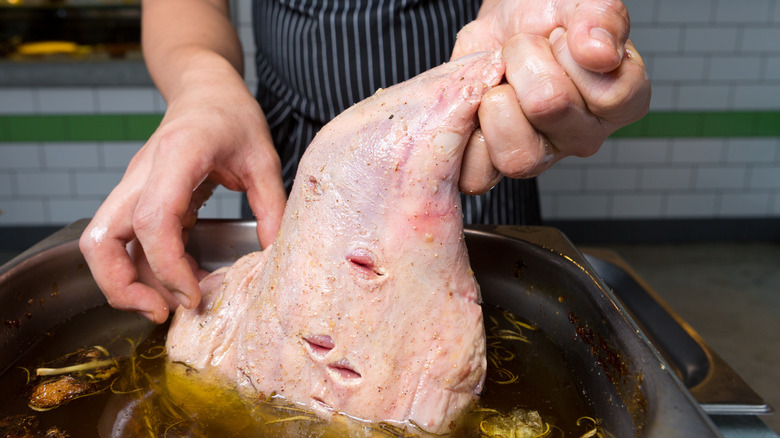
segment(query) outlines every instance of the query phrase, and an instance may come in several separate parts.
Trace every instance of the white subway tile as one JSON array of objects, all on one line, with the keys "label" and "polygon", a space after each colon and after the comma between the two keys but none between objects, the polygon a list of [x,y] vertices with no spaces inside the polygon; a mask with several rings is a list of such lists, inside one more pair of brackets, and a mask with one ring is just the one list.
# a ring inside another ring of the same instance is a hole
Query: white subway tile
[{"label": "white subway tile", "polygon": [[242,192],[238,192],[227,190],[226,193],[220,193],[220,198],[225,199],[232,201],[236,201],[240,202],[243,197],[244,193]]},{"label": "white subway tile", "polygon": [[610,198],[606,195],[583,194],[581,195],[562,195],[557,197],[557,206],[556,219],[600,219],[609,217],[609,210]]},{"label": "white subway tile", "polygon": [[64,88],[56,87],[48,88],[42,87],[38,89],[38,93],[40,104],[40,112],[44,114],[92,114],[96,112],[96,97],[93,89],[88,87],[72,87]]},{"label": "white subway tile", "polygon": [[776,4],[772,15],[770,18],[771,21],[775,23],[780,23],[780,7],[776,6],[778,5]]},{"label": "white subway tile", "polygon": [[80,171],[75,174],[75,186],[76,194],[80,196],[88,195],[91,196],[99,196],[103,197],[107,196],[120,181],[123,175],[121,170],[115,171]]},{"label": "white subway tile", "polygon": [[640,190],[664,190],[691,189],[693,182],[693,170],[689,167],[646,167],[641,170],[640,175]]},{"label": "white subway tile", "polygon": [[125,169],[134,155],[143,147],[144,143],[133,141],[131,142],[106,142],[101,145],[103,155],[104,163],[103,163],[106,168],[118,168]]},{"label": "white subway tile", "polygon": [[767,193],[726,193],[721,196],[720,207],[718,212],[721,216],[734,217],[761,217],[768,216],[770,212],[771,194]]},{"label": "white subway tile", "polygon": [[254,54],[255,50],[254,32],[253,27],[251,23],[239,25],[236,30],[240,41],[242,45],[242,49],[243,53],[248,54]]},{"label": "white subway tile", "polygon": [[48,221],[44,205],[45,200],[39,199],[28,199],[24,200],[12,199],[0,199],[0,225],[35,225],[46,224]]},{"label": "white subway tile", "polygon": [[755,109],[766,110],[773,110],[777,109],[780,101],[780,85],[742,84],[737,84],[735,88],[734,109],[747,110]]},{"label": "white subway tile", "polygon": [[639,50],[641,54],[643,62],[645,65],[648,76],[651,71],[652,73],[652,69],[655,56],[662,56],[664,55],[660,55],[651,53],[642,53],[640,48]]},{"label": "white subway tile", "polygon": [[705,57],[693,55],[689,56],[677,56],[659,55],[654,57],[652,69],[650,72],[650,77],[651,81],[700,81],[705,79]]},{"label": "white subway tile", "polygon": [[742,52],[762,52],[777,53],[780,48],[777,41],[780,41],[780,27],[768,27],[752,26],[744,28],[740,48]]},{"label": "white subway tile", "polygon": [[15,185],[12,179],[12,175],[8,172],[4,172],[0,171],[0,197],[11,197],[14,193],[14,187]]},{"label": "white subway tile", "polygon": [[212,195],[201,208],[198,213],[198,218],[240,219],[242,193],[231,191],[220,185],[216,189]]},{"label": "white subway tile", "polygon": [[222,197],[220,200],[220,218],[225,219],[239,219],[241,216],[241,198],[232,197],[228,196],[229,197]]},{"label": "white subway tile", "polygon": [[704,139],[676,139],[672,141],[671,154],[671,159],[672,163],[686,163],[690,164],[717,163],[723,160],[725,148],[725,139],[706,138]]},{"label": "white subway tile", "polygon": [[256,66],[254,60],[248,60],[245,63],[244,79],[248,87],[253,94],[255,93],[258,80]]},{"label": "white subway tile", "polygon": [[39,145],[34,143],[0,143],[0,169],[40,169],[43,165],[43,160],[42,155],[39,150]]},{"label": "white subway tile", "polygon": [[254,96],[256,92],[258,87],[258,80],[249,78],[248,77],[245,81],[247,87]]},{"label": "white subway tile", "polygon": [[42,145],[45,163],[46,168],[56,169],[69,168],[74,169],[89,168],[93,169],[99,167],[99,152],[97,144],[59,143],[47,143]]},{"label": "white subway tile", "polygon": [[727,109],[730,107],[732,91],[732,85],[711,85],[689,84],[680,84],[676,110],[704,110]]},{"label": "white subway tile", "polygon": [[49,201],[50,221],[53,224],[69,224],[74,222],[79,219],[86,218],[91,218],[95,213],[101,204],[101,199],[91,199],[71,198],[65,199],[54,199]]},{"label": "white subway tile", "polygon": [[657,164],[669,161],[670,145],[669,139],[632,139],[630,140],[621,140],[616,146],[616,163],[621,164]]},{"label": "white subway tile", "polygon": [[220,218],[220,213],[219,200],[212,197],[203,204],[198,211],[198,218],[204,219],[205,218],[213,219],[214,218]]},{"label": "white subway tile", "polygon": [[709,193],[673,193],[667,195],[665,213],[665,217],[711,217],[715,215],[716,211],[718,198],[715,194]]},{"label": "white subway tile", "polygon": [[160,113],[164,113],[167,109],[167,104],[161,93],[156,89],[155,90],[153,96],[154,100],[154,104],[155,112]]},{"label": "white subway tile", "polygon": [[752,81],[758,80],[762,74],[762,59],[757,56],[729,56],[715,55],[710,59],[708,80]]},{"label": "white subway tile", "polygon": [[585,166],[605,164],[609,164],[614,162],[614,144],[615,140],[608,138],[593,155],[586,157],[568,157],[565,159],[565,163],[577,166]]},{"label": "white subway tile", "polygon": [[35,96],[35,91],[31,88],[0,88],[0,114],[33,114],[37,112],[37,100]]},{"label": "white subway tile", "polygon": [[744,138],[736,138],[727,140],[727,148],[726,161],[730,163],[770,163],[777,162],[780,158],[780,142],[774,138],[760,138],[756,139]]},{"label": "white subway tile", "polygon": [[757,166],[751,168],[749,172],[749,180],[748,184],[751,189],[772,189],[780,191],[780,165],[768,166]]},{"label": "white subway tile", "polygon": [[680,51],[682,38],[682,29],[678,26],[664,26],[664,27],[653,25],[641,25],[637,26],[632,26],[630,33],[630,37],[640,54],[668,53],[675,53]]},{"label": "white subway tile", "polygon": [[579,169],[591,166],[601,166],[605,164],[610,164],[614,162],[614,150],[609,143],[613,140],[607,139],[602,145],[596,153],[588,157],[567,156],[555,163],[552,168],[569,169]]},{"label": "white subway tile", "polygon": [[657,18],[656,9],[657,2],[645,0],[624,0],[624,4],[628,10],[630,16],[632,28],[638,24],[652,23],[656,21]]},{"label": "white subway tile", "polygon": [[772,81],[776,81],[780,80],[780,56],[776,55],[767,55],[767,56],[764,74],[762,78],[768,80]]},{"label": "white subway tile", "polygon": [[617,192],[629,190],[634,190],[638,187],[639,175],[638,169],[633,167],[626,167],[616,168],[590,168],[586,170],[585,187],[587,191],[612,191]]},{"label": "white subway tile", "polygon": [[612,201],[610,218],[624,218],[628,219],[635,218],[654,218],[658,217],[662,214],[663,202],[663,196],[656,194],[633,194],[627,195],[619,194],[614,196]]},{"label": "white subway tile", "polygon": [[682,48],[686,52],[695,52],[724,53],[733,52],[737,49],[739,33],[737,27],[689,27],[685,29]]},{"label": "white subway tile", "polygon": [[148,113],[155,113],[157,110],[155,104],[155,98],[156,90],[151,87],[102,87],[97,89],[98,107],[100,113],[107,114]]},{"label": "white subway tile", "polygon": [[695,176],[695,187],[699,189],[746,189],[748,180],[746,167],[732,167],[718,166],[716,167],[703,167],[696,169]]},{"label": "white subway tile", "polygon": [[667,23],[701,23],[710,22],[713,17],[714,7],[714,2],[710,0],[658,0],[659,6],[658,17],[660,22]]},{"label": "white subway tile", "polygon": [[720,23],[766,23],[769,19],[769,15],[771,8],[771,0],[751,0],[746,2],[730,0],[718,0],[716,7],[716,20]]},{"label": "white subway tile", "polygon": [[660,84],[652,83],[652,95],[650,105],[650,111],[664,111],[673,110],[677,108],[678,85],[674,84],[669,85],[665,84]]},{"label": "white subway tile", "polygon": [[239,23],[245,23],[252,24],[252,0],[235,0],[232,4],[236,9],[236,16]]},{"label": "white subway tile", "polygon": [[582,168],[558,168],[554,167],[541,174],[538,178],[539,189],[541,193],[560,192],[567,192],[578,191],[582,190],[584,172]]},{"label": "white subway tile", "polygon": [[68,195],[72,194],[71,176],[70,173],[61,171],[19,171],[16,176],[20,196],[53,196]]}]

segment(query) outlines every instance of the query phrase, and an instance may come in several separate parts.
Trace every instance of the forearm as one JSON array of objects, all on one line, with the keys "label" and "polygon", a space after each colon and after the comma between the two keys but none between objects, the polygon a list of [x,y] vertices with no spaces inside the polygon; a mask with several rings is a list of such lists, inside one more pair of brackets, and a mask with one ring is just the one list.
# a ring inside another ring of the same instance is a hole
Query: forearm
[{"label": "forearm", "polygon": [[144,57],[151,76],[166,100],[170,102],[185,88],[199,82],[210,81],[212,77],[231,75],[241,76],[243,72],[243,57],[239,40],[234,27],[230,21],[227,0],[144,0],[142,10],[142,40]]}]

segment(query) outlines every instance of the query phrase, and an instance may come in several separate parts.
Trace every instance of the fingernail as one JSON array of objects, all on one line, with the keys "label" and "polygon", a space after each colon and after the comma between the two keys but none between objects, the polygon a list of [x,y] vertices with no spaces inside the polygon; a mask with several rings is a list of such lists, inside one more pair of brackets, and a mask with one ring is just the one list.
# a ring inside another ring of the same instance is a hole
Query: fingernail
[{"label": "fingernail", "polygon": [[611,33],[602,28],[595,27],[590,29],[589,36],[594,39],[601,42],[617,51],[618,50],[617,43],[615,39]]},{"label": "fingernail", "polygon": [[189,309],[191,305],[191,301],[188,296],[183,293],[183,292],[176,290],[172,291],[172,292],[182,306]]}]

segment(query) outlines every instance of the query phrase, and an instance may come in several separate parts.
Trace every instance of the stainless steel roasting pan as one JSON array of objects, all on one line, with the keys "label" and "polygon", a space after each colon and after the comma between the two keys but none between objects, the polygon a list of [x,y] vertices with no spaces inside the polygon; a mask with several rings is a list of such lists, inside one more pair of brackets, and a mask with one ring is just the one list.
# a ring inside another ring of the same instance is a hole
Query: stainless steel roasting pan
[{"label": "stainless steel roasting pan", "polygon": [[[550,339],[568,364],[568,371],[591,412],[603,421],[602,426],[616,437],[719,437],[720,433],[679,376],[679,367],[670,365],[589,263],[599,258],[585,257],[556,229],[541,227],[471,227],[465,232],[473,269],[481,286],[485,303],[502,307],[534,325]],[[106,304],[78,249],[78,237],[88,221],[82,219],[41,242],[0,268],[0,347],[0,372],[10,369],[18,356],[58,324],[85,311]],[[243,254],[258,249],[254,223],[243,221],[201,220],[191,232],[188,249],[203,268],[209,270],[231,263]],[[115,318],[119,329],[135,330],[149,324],[139,318]]]}]

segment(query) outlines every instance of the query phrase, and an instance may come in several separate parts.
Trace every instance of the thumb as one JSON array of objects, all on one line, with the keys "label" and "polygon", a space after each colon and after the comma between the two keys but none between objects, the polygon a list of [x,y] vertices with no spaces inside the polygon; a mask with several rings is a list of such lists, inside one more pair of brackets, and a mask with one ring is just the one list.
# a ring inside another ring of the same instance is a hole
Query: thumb
[{"label": "thumb", "polygon": [[589,0],[581,2],[573,1],[569,2],[569,7],[563,8],[563,15],[560,19],[560,23],[567,31],[567,42],[573,58],[581,67],[594,72],[609,72],[614,70],[621,64],[630,28],[630,22],[628,12],[624,4],[618,0]]}]

